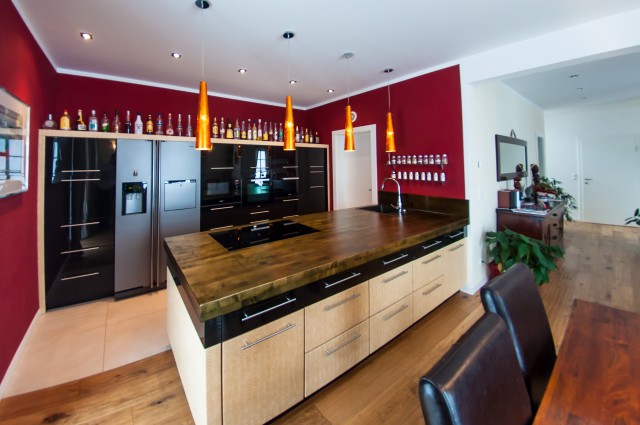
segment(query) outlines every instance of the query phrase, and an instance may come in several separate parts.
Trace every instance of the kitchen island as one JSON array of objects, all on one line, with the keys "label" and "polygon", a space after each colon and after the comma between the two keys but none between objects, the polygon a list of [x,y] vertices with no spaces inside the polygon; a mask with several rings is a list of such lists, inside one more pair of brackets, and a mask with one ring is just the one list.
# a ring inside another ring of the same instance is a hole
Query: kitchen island
[{"label": "kitchen island", "polygon": [[182,381],[195,422],[212,424],[261,423],[274,417],[319,389],[379,348],[459,289],[466,275],[466,247],[464,241],[464,229],[469,217],[413,209],[402,215],[350,209],[293,217],[292,223],[307,226],[316,232],[231,251],[227,250],[206,232],[167,238],[164,243],[169,257],[168,298],[168,332]]}]

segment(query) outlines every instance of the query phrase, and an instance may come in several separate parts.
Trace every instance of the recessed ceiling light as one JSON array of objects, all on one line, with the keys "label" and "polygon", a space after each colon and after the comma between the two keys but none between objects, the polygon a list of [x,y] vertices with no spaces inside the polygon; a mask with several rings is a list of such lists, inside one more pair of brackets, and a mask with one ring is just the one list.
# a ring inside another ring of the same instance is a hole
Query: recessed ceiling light
[{"label": "recessed ceiling light", "polygon": [[172,57],[176,59],[180,59],[182,56],[183,55],[177,52],[172,52],[171,54],[171,58]]},{"label": "recessed ceiling light", "polygon": [[298,83],[298,81],[296,80],[291,80],[288,82],[292,85],[294,85]]},{"label": "recessed ceiling light", "polygon": [[577,78],[580,76],[577,74],[573,74],[568,77],[570,78]]},{"label": "recessed ceiling light", "polygon": [[583,91],[585,89],[583,87],[579,87],[575,90],[579,91]]},{"label": "recessed ceiling light", "polygon": [[328,88],[327,93],[331,93],[335,92],[335,89],[329,89]]},{"label": "recessed ceiling light", "polygon": [[91,40],[93,39],[93,35],[89,33],[85,32],[81,32],[80,35],[84,40]]},{"label": "recessed ceiling light", "polygon": [[244,74],[247,73],[247,69],[241,68],[242,69],[238,69],[238,71],[240,74]]}]

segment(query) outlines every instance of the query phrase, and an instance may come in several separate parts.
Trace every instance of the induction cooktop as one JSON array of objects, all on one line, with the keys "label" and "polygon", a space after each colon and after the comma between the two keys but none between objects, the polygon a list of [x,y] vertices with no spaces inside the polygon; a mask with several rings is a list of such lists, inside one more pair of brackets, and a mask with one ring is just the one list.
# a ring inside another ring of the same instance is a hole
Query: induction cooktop
[{"label": "induction cooktop", "polygon": [[226,249],[232,251],[255,246],[262,244],[286,239],[317,232],[318,230],[305,225],[288,220],[274,222],[257,224],[236,229],[212,233],[208,234]]}]

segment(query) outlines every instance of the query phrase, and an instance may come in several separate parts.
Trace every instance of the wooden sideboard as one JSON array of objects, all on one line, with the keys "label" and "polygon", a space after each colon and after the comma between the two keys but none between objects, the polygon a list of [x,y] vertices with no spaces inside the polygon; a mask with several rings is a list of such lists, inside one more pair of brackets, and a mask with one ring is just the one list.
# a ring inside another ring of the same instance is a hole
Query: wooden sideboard
[{"label": "wooden sideboard", "polygon": [[544,244],[549,245],[563,246],[564,205],[560,202],[556,206],[542,214],[538,212],[529,212],[522,210],[496,209],[497,223],[497,230],[503,230],[506,228],[529,237],[543,241]]}]

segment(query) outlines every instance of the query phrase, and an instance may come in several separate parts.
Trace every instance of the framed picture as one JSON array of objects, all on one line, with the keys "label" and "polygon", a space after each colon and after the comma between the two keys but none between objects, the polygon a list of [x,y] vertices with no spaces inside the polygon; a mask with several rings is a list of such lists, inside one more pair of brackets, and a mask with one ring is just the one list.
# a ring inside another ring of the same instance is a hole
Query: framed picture
[{"label": "framed picture", "polygon": [[0,87],[0,198],[27,191],[28,185],[29,125],[30,107],[4,89]]}]

